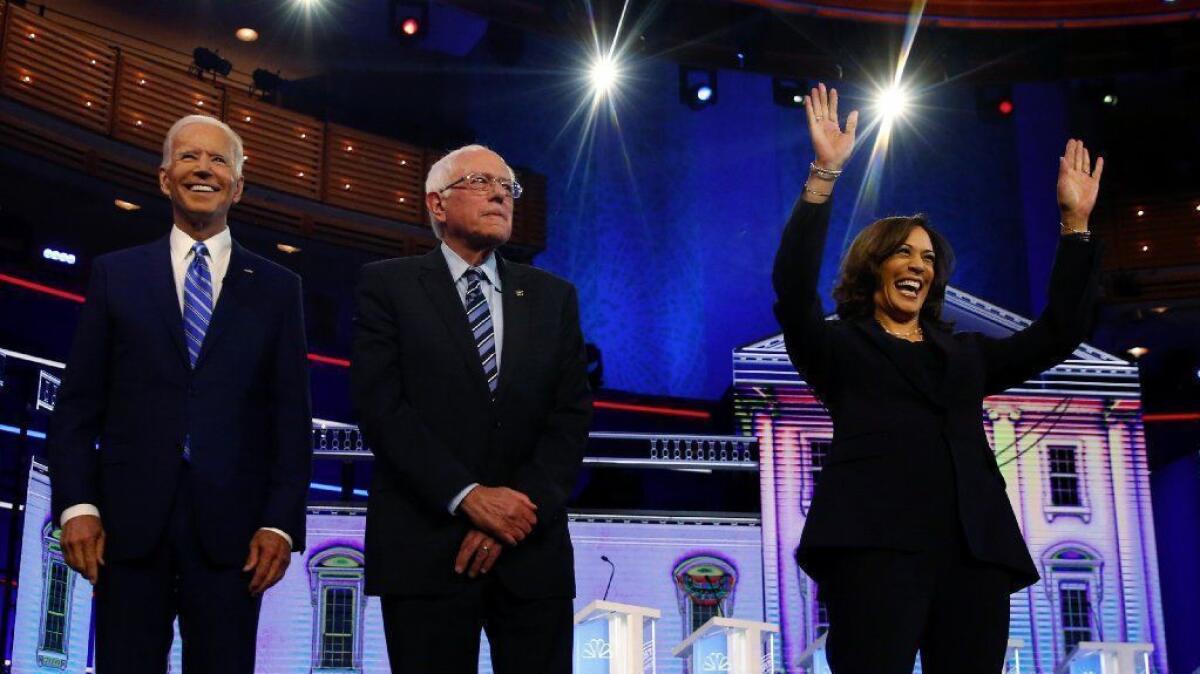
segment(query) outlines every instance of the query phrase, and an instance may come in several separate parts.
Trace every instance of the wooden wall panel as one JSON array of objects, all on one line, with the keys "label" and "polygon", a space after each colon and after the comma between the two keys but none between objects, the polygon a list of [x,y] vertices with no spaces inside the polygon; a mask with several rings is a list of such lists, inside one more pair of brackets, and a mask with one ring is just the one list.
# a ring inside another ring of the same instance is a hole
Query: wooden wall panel
[{"label": "wooden wall panel", "polygon": [[319,120],[272,105],[243,93],[229,92],[227,96],[227,122],[242,137],[247,160],[244,169],[245,181],[312,199],[319,199],[324,137],[324,125]]},{"label": "wooden wall panel", "polygon": [[1200,194],[1141,201],[1125,201],[1111,208],[1097,224],[1097,233],[1105,244],[1103,266],[1110,270],[1129,270],[1195,266],[1200,265],[1200,203]]},{"label": "wooden wall panel", "polygon": [[[149,56],[110,33],[99,37],[89,28],[50,19],[0,0],[4,28],[0,45],[0,95],[158,155],[170,126],[184,115],[201,113],[227,121],[244,139],[246,150],[245,178],[250,186],[244,217],[276,229],[396,255],[414,254],[435,248],[424,206],[424,179],[428,166],[440,155],[400,141],[331,124],[254,99],[232,81],[197,77],[188,71],[186,54],[170,60]],[[80,150],[75,144],[36,126],[0,130],[0,142],[140,190],[155,194],[155,164],[144,164],[96,148]],[[526,193],[515,207],[513,246],[536,249],[545,247],[546,177],[522,172]],[[311,218],[302,206],[285,206],[256,194],[255,185],[394,221],[395,228],[350,216]]]},{"label": "wooden wall panel", "polygon": [[111,104],[117,61],[116,51],[106,44],[66,29],[24,8],[9,4],[6,26],[3,72],[0,78],[0,88],[8,97],[66,119],[96,132],[107,133],[111,112]]},{"label": "wooden wall panel", "polygon": [[202,80],[186,72],[157,64],[136,56],[124,56],[118,75],[115,111],[112,135],[116,138],[151,151],[160,151],[165,137],[172,124],[180,118],[190,114],[200,114],[221,118],[223,113],[224,91],[209,80]]},{"label": "wooden wall panel", "polygon": [[327,128],[326,167],[324,179],[325,199],[327,203],[402,221],[411,224],[424,225],[423,186],[425,171],[424,152],[421,148],[335,124],[329,124]]}]

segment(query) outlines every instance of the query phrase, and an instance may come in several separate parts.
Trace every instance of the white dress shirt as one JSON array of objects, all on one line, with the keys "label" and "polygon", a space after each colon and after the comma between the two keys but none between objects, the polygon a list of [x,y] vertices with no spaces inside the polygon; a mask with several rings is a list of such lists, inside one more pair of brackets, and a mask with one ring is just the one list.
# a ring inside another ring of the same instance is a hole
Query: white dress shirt
[{"label": "white dress shirt", "polygon": [[[482,264],[476,268],[484,274],[485,279],[481,281],[481,290],[487,302],[492,319],[495,343],[497,372],[500,372],[504,329],[502,290],[498,269],[498,265],[495,254],[491,253]],[[443,242],[440,247],[448,266],[458,295],[466,311],[466,297],[469,281],[464,275],[472,267]],[[448,506],[449,512],[454,515],[462,501],[479,483],[469,484],[453,498]]]},{"label": "white dress shirt", "polygon": [[[215,310],[229,265],[233,243],[229,229],[228,227],[204,241],[208,251],[208,264],[211,278],[213,306]],[[177,226],[172,227],[169,240],[172,268],[182,320],[182,314],[184,307],[184,284],[187,270],[194,256],[193,246],[197,241]],[[98,509],[94,504],[83,503],[66,508],[62,513],[60,524],[64,525],[71,518],[81,515],[101,516]],[[262,528],[282,536],[291,548],[292,540],[290,535],[279,529],[268,527]]]}]

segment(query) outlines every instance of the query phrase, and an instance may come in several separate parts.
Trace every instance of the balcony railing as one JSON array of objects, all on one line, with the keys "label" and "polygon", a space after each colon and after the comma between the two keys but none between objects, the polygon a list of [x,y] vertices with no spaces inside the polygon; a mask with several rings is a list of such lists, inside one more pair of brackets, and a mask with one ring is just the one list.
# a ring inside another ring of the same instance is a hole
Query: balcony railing
[{"label": "balcony railing", "polygon": [[[397,254],[417,253],[434,247],[424,205],[424,175],[442,153],[293,112],[248,95],[243,86],[197,78],[180,65],[182,54],[171,60],[151,55],[113,35],[99,36],[10,3],[0,2],[3,19],[0,48],[0,96],[68,121],[89,132],[158,154],[170,125],[186,114],[206,114],[226,121],[245,140],[245,176],[248,184],[372,217],[330,217],[329,208],[317,214],[255,195],[251,189],[234,216],[289,232]],[[156,163],[134,162],[98,148],[84,148],[17,115],[2,120],[9,129],[0,135],[0,142],[87,170],[88,161],[96,174],[157,193]],[[525,194],[515,207],[512,244],[540,251],[545,246],[545,177],[521,171]],[[126,164],[114,172],[110,163]],[[408,226],[389,229],[387,222]]]}]

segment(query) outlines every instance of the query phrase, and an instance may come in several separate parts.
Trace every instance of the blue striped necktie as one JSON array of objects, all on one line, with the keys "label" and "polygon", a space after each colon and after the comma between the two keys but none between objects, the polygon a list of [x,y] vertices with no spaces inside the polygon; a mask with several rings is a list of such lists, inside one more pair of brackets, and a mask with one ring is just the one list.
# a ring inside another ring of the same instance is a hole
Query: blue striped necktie
[{"label": "blue striped necktie", "polygon": [[482,291],[481,282],[486,276],[479,269],[470,268],[463,275],[469,281],[465,297],[466,312],[491,396],[494,400],[498,381],[498,370],[495,337],[492,317],[487,300]]},{"label": "blue striped necktie", "polygon": [[191,366],[194,368],[207,330],[211,320],[214,304],[211,277],[207,258],[209,254],[207,247],[203,242],[197,242],[192,246],[193,258],[187,269],[184,281],[184,302],[183,313],[186,342]]}]

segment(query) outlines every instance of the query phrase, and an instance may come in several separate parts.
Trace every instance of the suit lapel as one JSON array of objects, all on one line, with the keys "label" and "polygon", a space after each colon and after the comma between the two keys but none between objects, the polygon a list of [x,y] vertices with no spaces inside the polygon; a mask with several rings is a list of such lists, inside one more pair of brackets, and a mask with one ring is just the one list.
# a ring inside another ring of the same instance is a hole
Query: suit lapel
[{"label": "suit lapel", "polygon": [[228,266],[217,301],[196,362],[196,368],[201,367],[217,342],[230,324],[236,321],[235,316],[246,293],[252,288],[254,274],[252,261],[244,249],[237,242],[233,242]]},{"label": "suit lapel", "polygon": [[[931,389],[926,377],[919,369],[919,363],[903,354],[896,344],[892,343],[896,338],[889,335],[881,328],[872,316],[853,319],[854,326],[882,351],[909,383],[933,403],[939,406],[943,406],[938,391]],[[930,331],[925,330],[927,336]]]},{"label": "suit lapel", "polygon": [[485,400],[491,399],[479,354],[472,337],[464,306],[456,290],[442,251],[439,246],[425,255],[420,276],[421,285],[447,329],[456,348],[464,359],[464,363],[477,390]]},{"label": "suit lapel", "polygon": [[189,365],[189,358],[185,342],[182,313],[172,264],[169,235],[147,248],[147,263],[145,268],[150,276],[148,285],[150,289],[156,312],[163,320],[170,339],[175,345],[185,367]]},{"label": "suit lapel", "polygon": [[524,363],[531,339],[532,333],[530,322],[532,318],[529,305],[530,299],[527,295],[528,290],[524,286],[524,275],[520,269],[509,264],[497,255],[502,286],[501,301],[503,306],[504,332],[500,374],[496,397],[501,398]]}]

